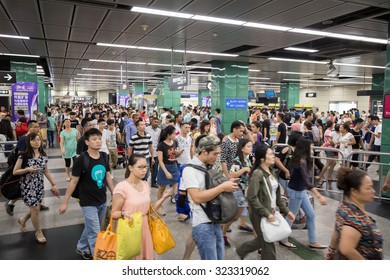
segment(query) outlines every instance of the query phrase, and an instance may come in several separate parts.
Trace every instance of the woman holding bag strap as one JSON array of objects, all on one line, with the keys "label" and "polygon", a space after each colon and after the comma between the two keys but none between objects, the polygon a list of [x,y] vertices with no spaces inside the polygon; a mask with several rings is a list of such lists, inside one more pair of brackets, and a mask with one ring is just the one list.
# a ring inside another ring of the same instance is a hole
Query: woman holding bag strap
[{"label": "woman holding bag strap", "polygon": [[[271,222],[275,221],[274,211],[277,205],[281,213],[286,215],[292,221],[294,221],[295,217],[291,211],[286,206],[284,201],[281,197],[281,188],[275,175],[271,172],[270,168],[275,162],[275,156],[271,148],[266,145],[256,147],[255,154],[256,161],[249,175],[249,186],[247,190],[247,198],[249,205],[249,215],[257,236],[255,239],[246,242],[237,247],[237,254],[243,259],[248,253],[262,248],[261,260],[276,260],[276,252],[274,243],[268,243],[264,240],[260,226],[261,218],[265,217]],[[268,189],[272,195],[270,197],[266,188],[268,187],[272,189]]]},{"label": "woman holding bag strap", "polygon": [[143,214],[142,219],[142,239],[141,254],[133,258],[135,260],[154,260],[154,248],[151,234],[148,222],[148,213],[151,206],[156,209],[170,196],[172,191],[171,189],[164,193],[160,199],[156,202],[151,204],[150,196],[151,192],[150,188],[146,181],[141,181],[145,176],[148,169],[148,165],[145,156],[138,154],[133,154],[129,160],[128,167],[130,174],[125,180],[117,184],[113,192],[112,207],[112,213],[111,215],[112,219],[127,218],[132,220],[132,214],[140,211]]}]

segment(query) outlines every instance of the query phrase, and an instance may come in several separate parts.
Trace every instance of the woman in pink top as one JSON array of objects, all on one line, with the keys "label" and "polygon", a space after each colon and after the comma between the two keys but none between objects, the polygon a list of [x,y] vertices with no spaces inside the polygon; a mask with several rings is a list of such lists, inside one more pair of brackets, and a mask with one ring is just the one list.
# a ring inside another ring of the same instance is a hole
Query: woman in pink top
[{"label": "woman in pink top", "polygon": [[300,131],[301,129],[301,116],[298,114],[296,114],[295,117],[295,121],[291,126],[291,131]]},{"label": "woman in pink top", "polygon": [[142,212],[143,216],[142,225],[142,241],[141,254],[133,258],[133,260],[154,260],[154,248],[151,234],[148,222],[148,212],[151,205],[154,209],[158,209],[163,202],[171,195],[172,190],[165,192],[161,198],[156,202],[152,204],[150,197],[151,191],[149,186],[146,181],[141,181],[145,176],[148,169],[148,165],[146,159],[143,155],[133,154],[129,160],[128,167],[130,171],[130,176],[123,181],[117,184],[113,192],[112,207],[112,218],[114,219],[125,218],[132,219],[132,214],[138,212]]},{"label": "woman in pink top", "polygon": [[[338,154],[337,152],[329,151],[325,151],[325,152],[327,159],[326,163],[322,169],[320,174],[319,176],[318,187],[321,187],[324,182],[325,182],[324,177],[325,172],[329,169],[327,179],[328,177],[328,180],[332,178],[333,171],[336,164],[336,160],[332,160],[333,158],[337,158]],[[324,143],[321,147],[330,148],[334,148],[335,144],[332,138],[333,138],[331,134],[333,129],[333,122],[329,119],[326,123],[326,129],[324,135]]]}]

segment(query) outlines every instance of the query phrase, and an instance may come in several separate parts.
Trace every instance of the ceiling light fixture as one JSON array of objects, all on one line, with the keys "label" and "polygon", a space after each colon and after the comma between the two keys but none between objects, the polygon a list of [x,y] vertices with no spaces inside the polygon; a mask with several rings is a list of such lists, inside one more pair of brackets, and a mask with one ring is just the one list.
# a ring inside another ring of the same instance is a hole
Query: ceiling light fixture
[{"label": "ceiling light fixture", "polygon": [[234,20],[222,18],[212,17],[199,15],[195,15],[190,19],[196,20],[213,22],[218,23],[222,23],[236,25],[242,25],[246,23],[245,21]]},{"label": "ceiling light fixture", "polygon": [[284,50],[293,51],[299,52],[303,52],[314,53],[319,51],[320,50],[310,49],[304,48],[290,47],[286,47],[288,48],[284,48]]},{"label": "ceiling light fixture", "polygon": [[41,56],[37,55],[33,55],[21,54],[5,53],[0,53],[0,55],[7,56],[23,57],[39,58]]},{"label": "ceiling light fixture", "polygon": [[146,65],[146,63],[144,62],[139,62],[125,61],[121,61],[107,60],[91,59],[89,59],[89,61],[94,62],[111,63],[129,64],[142,65]]},{"label": "ceiling light fixture", "polygon": [[268,80],[272,78],[264,77],[248,77],[249,79],[258,80]]},{"label": "ceiling light fixture", "polygon": [[0,37],[6,38],[19,39],[23,39],[27,40],[31,38],[30,37],[24,36],[9,35],[5,34],[0,34]]},{"label": "ceiling light fixture", "polygon": [[314,75],[314,73],[310,73],[298,72],[293,72],[283,71],[279,71],[276,73],[283,74],[292,74],[296,75],[294,74],[299,75]]},{"label": "ceiling light fixture", "polygon": [[265,29],[272,30],[283,31],[287,31],[291,29],[291,27],[286,27],[274,25],[265,24],[252,22],[248,22],[244,24],[243,25],[243,26],[250,27]]},{"label": "ceiling light fixture", "polygon": [[342,63],[335,62],[333,63],[334,65],[343,66],[359,67],[368,68],[385,69],[385,66],[366,65],[358,64]]},{"label": "ceiling light fixture", "polygon": [[188,19],[194,16],[193,14],[189,14],[185,13],[175,12],[163,10],[146,8],[134,6],[131,9],[132,12],[136,12],[149,14],[153,14],[163,16],[173,17],[182,18]]},{"label": "ceiling light fixture", "polygon": [[113,47],[124,48],[138,49],[155,51],[174,52],[192,54],[198,54],[214,56],[234,57],[238,57],[240,55],[224,53],[204,52],[200,51],[182,50],[173,49],[165,48],[156,48],[152,47],[136,46],[126,45],[116,44],[100,43],[96,43],[96,45],[101,46]]},{"label": "ceiling light fixture", "polygon": [[266,58],[270,60],[282,61],[295,62],[306,63],[321,64],[325,64],[323,65],[327,64],[327,62],[319,61],[309,60],[293,59],[283,58],[273,57],[269,57],[271,58]]}]

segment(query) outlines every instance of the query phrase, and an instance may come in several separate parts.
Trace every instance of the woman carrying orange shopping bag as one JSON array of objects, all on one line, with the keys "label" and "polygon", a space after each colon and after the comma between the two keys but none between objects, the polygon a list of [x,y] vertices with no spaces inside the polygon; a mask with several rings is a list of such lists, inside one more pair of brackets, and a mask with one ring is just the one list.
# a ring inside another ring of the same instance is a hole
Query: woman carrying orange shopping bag
[{"label": "woman carrying orange shopping bag", "polygon": [[150,196],[151,192],[150,188],[146,181],[141,181],[145,176],[148,169],[148,165],[145,157],[138,154],[133,154],[129,160],[128,167],[131,174],[125,180],[117,184],[113,192],[112,211],[112,219],[127,218],[132,221],[132,215],[138,212],[142,212],[142,237],[141,254],[131,259],[136,260],[154,260],[154,248],[151,234],[148,222],[148,213],[151,205],[155,210],[170,196],[172,191],[170,190],[164,193],[162,197],[156,202],[151,204]]}]

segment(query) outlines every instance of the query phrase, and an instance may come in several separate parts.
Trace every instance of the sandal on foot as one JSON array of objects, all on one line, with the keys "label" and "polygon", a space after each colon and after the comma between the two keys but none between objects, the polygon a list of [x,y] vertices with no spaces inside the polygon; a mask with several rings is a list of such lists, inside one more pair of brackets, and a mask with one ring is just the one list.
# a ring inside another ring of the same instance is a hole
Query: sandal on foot
[{"label": "sandal on foot", "polygon": [[42,233],[40,237],[38,233],[35,233],[35,237],[37,242],[41,244],[45,244],[47,241],[43,234]]},{"label": "sandal on foot", "polygon": [[25,225],[26,223],[23,218],[24,217],[22,217],[18,219],[18,223],[20,224],[20,228],[21,232],[25,232],[26,230],[26,225]]},{"label": "sandal on foot", "polygon": [[319,179],[318,182],[317,187],[321,187],[325,181],[324,179]]},{"label": "sandal on foot", "polygon": [[328,246],[320,244],[321,243],[311,243],[313,244],[309,244],[308,246],[313,249],[326,249]]},{"label": "sandal on foot", "polygon": [[279,241],[279,245],[280,245],[287,248],[292,249],[296,249],[297,247],[297,246],[290,242],[285,242]]}]

